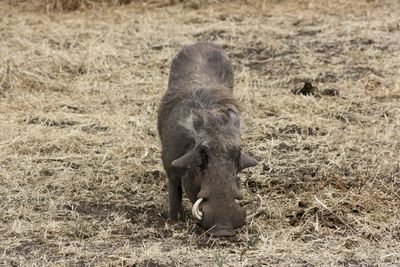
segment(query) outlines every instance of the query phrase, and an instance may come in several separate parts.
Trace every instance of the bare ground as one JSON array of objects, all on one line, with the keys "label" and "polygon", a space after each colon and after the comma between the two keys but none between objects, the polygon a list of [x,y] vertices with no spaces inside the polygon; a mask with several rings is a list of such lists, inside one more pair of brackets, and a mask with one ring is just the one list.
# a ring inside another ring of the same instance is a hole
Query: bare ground
[{"label": "bare ground", "polygon": [[[41,1],[8,0],[0,3],[0,264],[6,266],[260,266],[264,265],[317,266],[394,266],[400,263],[400,3],[394,0],[380,1],[241,1],[230,3],[189,1],[107,2],[61,0]],[[232,239],[217,239],[206,236],[190,216],[174,226],[167,221],[166,177],[160,162],[160,148],[156,130],[156,109],[162,93],[166,88],[171,57],[183,46],[200,40],[216,42],[226,49],[235,65],[235,94],[242,104],[246,131],[242,139],[246,150],[260,159],[260,164],[242,175],[243,204],[249,211],[248,223]],[[306,80],[318,88],[313,95],[295,95],[292,89],[301,88]]]}]

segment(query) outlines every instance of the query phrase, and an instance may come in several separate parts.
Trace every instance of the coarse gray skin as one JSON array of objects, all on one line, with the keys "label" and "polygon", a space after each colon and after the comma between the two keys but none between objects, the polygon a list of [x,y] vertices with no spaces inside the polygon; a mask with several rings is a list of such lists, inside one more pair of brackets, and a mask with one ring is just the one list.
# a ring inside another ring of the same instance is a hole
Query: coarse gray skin
[{"label": "coarse gray skin", "polygon": [[230,236],[235,235],[233,229],[240,227],[245,223],[246,211],[234,201],[242,198],[238,174],[242,169],[256,165],[257,161],[242,152],[240,138],[240,122],[238,114],[238,104],[232,95],[234,78],[233,73],[233,68],[225,52],[218,46],[207,43],[198,43],[185,47],[174,57],[171,67],[168,88],[161,102],[158,115],[158,129],[162,145],[162,161],[169,180],[169,194],[170,220],[177,221],[182,215],[182,185],[192,204],[199,198],[204,198],[199,207],[203,215],[199,223],[212,235],[219,236]]}]

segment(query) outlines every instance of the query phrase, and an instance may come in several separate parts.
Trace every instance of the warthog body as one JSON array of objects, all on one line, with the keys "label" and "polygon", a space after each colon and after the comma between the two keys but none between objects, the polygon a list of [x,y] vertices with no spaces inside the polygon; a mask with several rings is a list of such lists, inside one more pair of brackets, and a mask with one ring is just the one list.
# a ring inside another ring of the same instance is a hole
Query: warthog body
[{"label": "warthog body", "polygon": [[169,80],[168,88],[161,102],[158,115],[158,129],[162,145],[162,161],[169,180],[170,219],[175,222],[182,214],[182,186],[193,205],[192,214],[199,219],[201,224],[210,234],[218,236],[227,236],[234,235],[233,229],[240,227],[245,223],[246,214],[244,209],[234,201],[243,197],[240,191],[239,171],[245,168],[256,165],[256,161],[241,151],[240,132],[240,122],[238,114],[238,104],[232,95],[234,78],[232,65],[224,51],[217,46],[206,43],[198,43],[182,49],[173,60]]}]

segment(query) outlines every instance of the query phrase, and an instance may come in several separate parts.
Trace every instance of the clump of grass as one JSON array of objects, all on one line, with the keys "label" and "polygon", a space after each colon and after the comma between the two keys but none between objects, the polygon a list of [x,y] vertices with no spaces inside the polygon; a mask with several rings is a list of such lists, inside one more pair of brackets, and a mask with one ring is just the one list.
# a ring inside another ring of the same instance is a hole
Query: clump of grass
[{"label": "clump of grass", "polygon": [[214,254],[215,262],[216,266],[220,267],[224,266],[223,265],[224,258],[219,251],[216,251]]}]

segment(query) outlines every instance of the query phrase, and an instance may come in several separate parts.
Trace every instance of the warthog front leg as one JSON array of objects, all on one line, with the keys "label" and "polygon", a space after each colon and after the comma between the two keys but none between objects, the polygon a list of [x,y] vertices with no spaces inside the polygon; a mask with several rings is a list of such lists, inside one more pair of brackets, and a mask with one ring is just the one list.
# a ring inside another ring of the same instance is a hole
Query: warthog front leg
[{"label": "warthog front leg", "polygon": [[171,178],[169,181],[169,215],[172,222],[177,222],[179,218],[183,218],[182,199],[182,186],[180,182],[173,181]]}]

